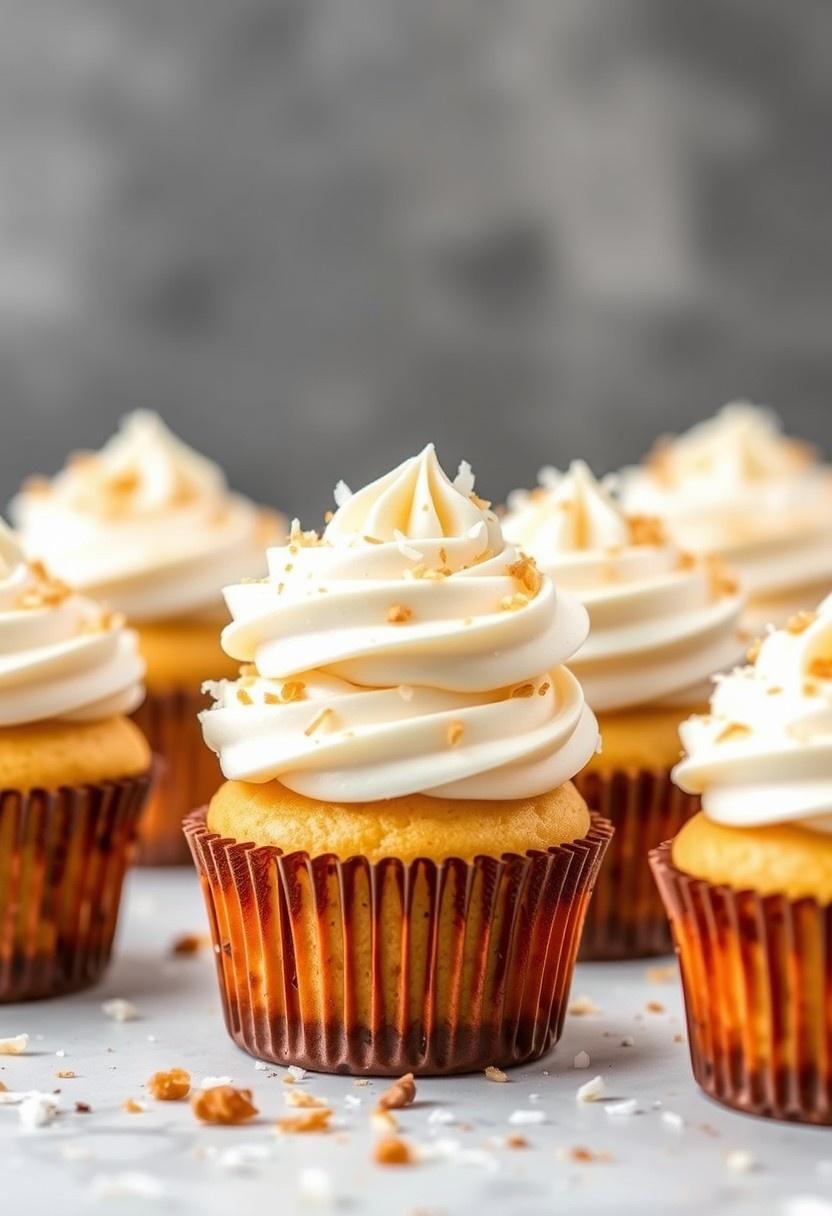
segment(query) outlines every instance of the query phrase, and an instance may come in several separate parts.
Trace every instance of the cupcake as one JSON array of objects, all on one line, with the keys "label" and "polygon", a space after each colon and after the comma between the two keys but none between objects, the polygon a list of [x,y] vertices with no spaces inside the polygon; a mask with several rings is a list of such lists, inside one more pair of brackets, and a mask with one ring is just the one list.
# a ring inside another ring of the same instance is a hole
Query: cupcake
[{"label": "cupcake", "polygon": [[706,1094],[739,1111],[810,1123],[832,1124],[832,666],[832,596],[815,612],[804,612],[767,637],[751,663],[717,682],[709,714],[691,718],[680,729],[686,755],[673,774],[682,789],[702,797],[702,812],[650,857],[672,923],[685,996],[693,1072]]},{"label": "cupcake", "polygon": [[143,665],[135,636],[120,620],[49,575],[39,563],[26,563],[16,538],[0,520],[0,1003],[59,995],[96,983],[109,960],[124,877],[149,784],[150,748],[138,728],[127,717],[141,702]]},{"label": "cupcake", "polygon": [[574,676],[562,665],[587,636],[587,613],[504,540],[497,517],[473,491],[473,477],[465,464],[452,484],[430,447],[354,495],[339,485],[338,509],[321,536],[294,528],[287,546],[269,550],[267,580],[229,587],[225,597],[233,619],[223,632],[223,648],[244,665],[240,679],[213,685],[214,707],[200,715],[206,742],[218,754],[227,782],[186,827],[209,910],[227,1026],[235,1042],[262,1060],[354,1074],[451,1073],[519,1063],[545,1054],[560,1034],[584,913],[611,828],[590,812],[570,781],[598,746],[597,725]]},{"label": "cupcake", "polygon": [[537,490],[512,494],[503,524],[504,533],[565,591],[579,597],[590,613],[590,636],[569,663],[599,719],[603,748],[575,778],[575,783],[591,807],[613,822],[616,832],[587,917],[582,954],[584,958],[623,958],[665,953],[672,948],[668,924],[646,860],[649,850],[674,833],[698,807],[696,799],[672,786],[669,772],[679,756],[678,726],[691,711],[707,703],[711,675],[734,664],[744,651],[737,629],[742,598],[717,562],[691,558],[668,539],[657,519],[625,515],[607,485],[598,482],[584,463],[575,461],[566,474],[544,469]]},{"label": "cupcake", "polygon": [[135,718],[163,763],[143,825],[140,860],[151,865],[188,861],[181,833],[182,816],[213,793],[222,778],[213,756],[203,747],[196,715],[207,702],[200,690],[203,679],[236,675],[236,665],[220,650],[219,625],[226,620],[221,587],[240,578],[264,573],[263,546],[281,535],[278,519],[229,491],[219,468],[175,439],[156,415],[140,411],[126,418],[120,431],[96,454],[76,454],[54,479],[31,478],[11,505],[27,554],[44,562],[55,576],[123,613],[136,628],[146,665],[147,696]]},{"label": "cupcake", "polygon": [[811,446],[783,435],[776,416],[745,402],[725,406],[714,419],[699,424],[680,437],[661,440],[643,468],[625,470],[622,493],[627,509],[662,516],[677,543],[693,553],[718,555],[738,576],[749,601],[742,621],[751,637],[763,632],[768,624],[780,625],[798,611],[826,596],[832,586],[832,468],[819,462]]}]

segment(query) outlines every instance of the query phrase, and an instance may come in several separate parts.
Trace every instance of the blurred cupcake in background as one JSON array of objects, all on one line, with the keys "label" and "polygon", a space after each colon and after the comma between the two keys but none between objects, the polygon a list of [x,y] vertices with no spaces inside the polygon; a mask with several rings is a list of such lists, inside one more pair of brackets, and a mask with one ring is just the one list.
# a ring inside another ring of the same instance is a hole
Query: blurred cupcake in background
[{"label": "blurred cupcake in background", "polygon": [[598,747],[597,725],[575,677],[562,665],[587,636],[587,611],[505,541],[496,515],[474,492],[470,468],[450,482],[430,447],[354,495],[339,487],[339,507],[321,537],[294,527],[287,546],[269,550],[269,580],[226,589],[233,622],[222,633],[225,651],[247,664],[239,680],[215,685],[215,706],[201,714],[206,741],[219,754],[227,783],[186,823],[215,935],[217,966],[228,1029],[238,1044],[260,1059],[354,1073],[452,1073],[523,1062],[543,1055],[560,1035],[586,906],[611,828],[591,812],[570,781]]},{"label": "blurred cupcake in background", "polygon": [[708,714],[691,718],[680,728],[686,755],[673,774],[680,788],[702,797],[702,812],[650,858],[672,922],[685,995],[692,1062],[697,1081],[712,1098],[748,1113],[815,1123],[832,1124],[832,676],[832,596],[815,612],[802,612],[762,642],[752,664],[718,680]]},{"label": "blurred cupcake in background", "polygon": [[598,482],[584,462],[576,461],[565,474],[543,469],[538,489],[512,493],[502,525],[505,534],[566,592],[578,597],[589,611],[590,635],[569,663],[599,721],[603,748],[573,780],[591,808],[613,821],[616,831],[588,913],[582,958],[623,958],[665,953],[672,948],[666,917],[650,873],[647,852],[676,831],[699,806],[695,798],[673,787],[669,772],[679,756],[678,724],[708,699],[711,676],[737,663],[744,649],[738,629],[742,600],[735,583],[717,561],[689,557],[668,538],[661,523],[651,517],[626,515],[612,495],[609,483]]},{"label": "blurred cupcake in background", "polygon": [[39,563],[27,563],[14,536],[0,520],[0,1003],[58,995],[95,983],[109,960],[124,877],[149,784],[150,748],[137,726],[124,715],[134,712],[141,701],[143,666],[135,634],[124,628],[123,621],[49,575]]},{"label": "blurred cupcake in background", "polygon": [[746,402],[726,405],[714,418],[699,424],[679,437],[660,440],[643,467],[626,470],[622,478],[622,497],[627,510],[661,516],[677,543],[693,553],[718,555],[736,572],[749,601],[742,622],[752,637],[762,633],[768,624],[781,625],[796,612],[818,602],[832,589],[832,467],[821,463],[810,445],[783,435],[776,415]]},{"label": "blurred cupcake in background", "polygon": [[147,698],[135,716],[163,764],[144,822],[139,860],[149,864],[188,861],[181,835],[181,816],[212,794],[221,780],[217,765],[202,743],[196,715],[208,701],[201,692],[202,680],[236,674],[236,665],[223,654],[218,642],[219,625],[228,618],[222,600],[222,587],[243,577],[264,575],[263,548],[283,535],[280,518],[229,491],[220,468],[179,441],[155,414],[141,411],[126,417],[119,432],[97,453],[76,453],[54,479],[30,478],[10,507],[28,556],[44,561],[55,576],[124,613],[137,631],[147,670]]}]

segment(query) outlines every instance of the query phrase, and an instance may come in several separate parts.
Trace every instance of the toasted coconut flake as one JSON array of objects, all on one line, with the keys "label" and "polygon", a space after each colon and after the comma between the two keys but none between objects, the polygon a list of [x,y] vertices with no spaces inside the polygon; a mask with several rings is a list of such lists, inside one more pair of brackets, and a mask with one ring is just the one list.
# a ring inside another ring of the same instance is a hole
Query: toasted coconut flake
[{"label": "toasted coconut flake", "polygon": [[794,635],[799,635],[806,631],[817,619],[817,613],[814,611],[804,610],[793,614],[786,622],[784,627],[787,632]]},{"label": "toasted coconut flake", "polygon": [[387,609],[386,619],[389,624],[404,624],[411,620],[413,615],[412,611],[409,607],[399,604],[394,604]]},{"label": "toasted coconut flake", "polygon": [[537,595],[542,584],[542,576],[534,560],[523,554],[518,560],[508,565],[507,569],[509,574],[519,583],[530,598]]},{"label": "toasted coconut flake", "polygon": [[244,688],[241,687],[236,689],[236,698],[241,704],[248,705],[254,704],[252,698],[248,691]]},{"label": "toasted coconut flake", "polygon": [[534,693],[535,689],[534,683],[527,682],[512,688],[510,695],[511,699],[521,698],[522,699],[531,697]]},{"label": "toasted coconut flake", "polygon": [[667,535],[662,521],[656,517],[644,515],[632,515],[627,520],[630,544],[634,546],[646,546],[657,547],[663,545],[667,542]]},{"label": "toasted coconut flake", "polygon": [[296,1116],[286,1116],[277,1120],[276,1128],[281,1132],[288,1134],[300,1134],[323,1133],[329,1131],[333,1113],[332,1109],[324,1107],[317,1107]]},{"label": "toasted coconut flake", "polygon": [[762,639],[758,638],[751,643],[746,652],[746,659],[748,663],[753,666],[759,657],[762,647]]},{"label": "toasted coconut flake", "polygon": [[450,747],[456,747],[462,740],[464,733],[464,724],[459,721],[454,721],[449,726],[447,732],[447,740]]},{"label": "toasted coconut flake", "polygon": [[525,593],[518,592],[510,596],[503,597],[500,602],[500,608],[504,611],[519,611],[528,606],[529,602],[529,598]]},{"label": "toasted coconut flake", "polygon": [[748,737],[753,733],[747,725],[735,722],[731,722],[724,727],[716,737],[715,742],[719,743],[732,742],[736,742]]},{"label": "toasted coconut flake", "polygon": [[808,669],[809,674],[814,677],[823,680],[832,680],[832,656],[817,656],[810,661]]},{"label": "toasted coconut flake", "polygon": [[147,1108],[144,1104],[131,1097],[127,1097],[123,1102],[121,1108],[124,1113],[133,1114],[145,1113]]}]

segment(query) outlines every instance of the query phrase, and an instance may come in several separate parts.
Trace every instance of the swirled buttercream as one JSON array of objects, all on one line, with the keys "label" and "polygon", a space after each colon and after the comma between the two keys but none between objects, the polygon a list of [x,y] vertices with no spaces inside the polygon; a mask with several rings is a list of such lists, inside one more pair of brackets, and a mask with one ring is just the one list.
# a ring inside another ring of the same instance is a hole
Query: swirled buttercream
[{"label": "swirled buttercream", "polygon": [[768,623],[781,624],[791,613],[814,603],[832,586],[832,530],[828,527],[832,506],[832,469],[818,462],[810,446],[782,435],[777,418],[770,412],[746,403],[734,403],[680,437],[661,441],[643,468],[625,470],[622,479],[623,502],[629,510],[653,513],[664,518],[676,542],[694,553],[716,553],[736,572],[750,600],[744,623],[758,632]]},{"label": "swirled buttercream", "polygon": [[50,577],[39,563],[26,563],[18,542],[6,525],[0,521],[0,728],[51,719],[94,720],[133,711],[141,701],[144,665],[138,653],[136,636],[120,620],[91,601],[70,591],[62,582]]},{"label": "swirled buttercream", "polygon": [[708,715],[691,717],[679,730],[687,754],[674,771],[674,780],[685,790],[702,794],[703,811],[714,822],[737,827],[792,823],[826,833],[832,832],[832,596],[814,612],[803,612],[766,637],[749,656],[754,662],[718,679]]},{"label": "swirled buttercream", "polygon": [[612,495],[609,483],[598,482],[584,462],[576,461],[565,475],[550,469],[542,470],[539,489],[512,493],[503,525],[505,536],[520,546],[560,587],[578,596],[587,608],[591,624],[589,637],[569,665],[580,681],[588,701],[596,711],[608,711],[672,700],[689,705],[707,694],[708,680],[714,673],[734,664],[742,651],[737,625],[742,602],[733,583],[714,562],[690,558],[666,537],[661,523],[649,517],[627,516]]},{"label": "swirled buttercream", "polygon": [[444,475],[432,446],[354,495],[339,486],[340,505],[321,538],[294,525],[288,545],[268,551],[269,578],[228,587],[225,596],[233,621],[223,630],[223,648],[245,664],[239,681],[210,685],[217,705],[201,715],[206,742],[218,753],[226,777],[254,781],[278,779],[297,792],[330,801],[368,801],[415,793],[464,798],[502,799],[533,796],[557,787],[580,770],[597,747],[597,726],[574,676],[562,666],[587,636],[587,612],[504,540],[497,516],[473,492],[473,479],[466,465],[453,483]]},{"label": "swirled buttercream", "polygon": [[139,411],[124,420],[121,430],[97,453],[75,455],[54,479],[30,478],[10,507],[28,555],[44,561],[55,576],[127,613],[132,620],[148,621],[220,610],[222,586],[241,577],[261,574],[263,546],[281,536],[277,519],[259,510],[249,501],[228,491],[221,469],[177,440],[155,414]]}]

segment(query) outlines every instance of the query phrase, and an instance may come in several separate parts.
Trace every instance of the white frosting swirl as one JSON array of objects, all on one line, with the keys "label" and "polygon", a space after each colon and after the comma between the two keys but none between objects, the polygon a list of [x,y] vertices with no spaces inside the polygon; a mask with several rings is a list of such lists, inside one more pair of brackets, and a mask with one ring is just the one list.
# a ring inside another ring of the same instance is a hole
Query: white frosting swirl
[{"label": "white frosting swirl", "polygon": [[0,727],[54,719],[93,720],[132,712],[142,701],[144,664],[138,653],[136,635],[95,603],[70,591],[65,585],[49,577],[37,563],[27,564],[13,532],[0,520]]},{"label": "white frosting swirl", "polygon": [[737,628],[742,599],[713,563],[689,558],[667,539],[656,519],[627,517],[610,493],[610,484],[598,482],[584,463],[576,460],[565,475],[550,469],[541,470],[541,487],[531,492],[517,491],[511,495],[502,529],[560,586],[579,596],[589,612],[591,626],[588,640],[570,662],[593,710],[608,711],[672,700],[687,705],[707,697],[709,677],[735,663],[742,650]]},{"label": "white frosting swirl", "polygon": [[680,733],[687,755],[674,770],[674,780],[685,790],[702,794],[703,810],[715,822],[737,827],[792,823],[826,833],[832,832],[832,597],[827,598],[815,613],[804,613],[770,635],[762,643],[755,662],[719,679],[713,694],[710,715],[693,717],[681,725]]},{"label": "white frosting swirl", "polygon": [[227,588],[225,597],[233,619],[223,632],[223,646],[231,656],[255,665],[237,682],[211,685],[217,706],[201,715],[206,742],[219,754],[225,776],[254,782],[277,778],[297,792],[330,801],[367,801],[419,792],[461,798],[499,799],[534,796],[562,784],[580,770],[597,747],[597,726],[574,677],[561,666],[587,636],[587,616],[579,602],[557,593],[553,584],[504,540],[498,519],[474,493],[470,469],[463,465],[455,484],[446,477],[431,446],[353,496],[339,486],[340,506],[321,539],[294,528],[288,546],[269,550],[269,579]]},{"label": "white frosting swirl", "polygon": [[228,491],[221,469],[177,440],[155,414],[139,411],[125,419],[120,430],[98,453],[75,456],[53,480],[31,479],[10,507],[28,555],[44,561],[55,576],[127,613],[132,620],[147,621],[221,610],[221,588],[229,582],[262,572],[263,545],[280,536],[276,520],[269,521],[251,502]]},{"label": "white frosting swirl", "polygon": [[832,532],[828,524],[832,507],[832,469],[817,462],[809,446],[784,436],[774,414],[744,402],[726,405],[714,418],[702,423],[676,439],[662,442],[644,467],[623,473],[623,499],[627,509],[662,516],[676,541],[691,552],[719,554],[738,575],[751,600],[746,622],[749,628],[761,627],[767,614],[774,614],[780,624],[795,608],[815,602],[832,584]]}]

